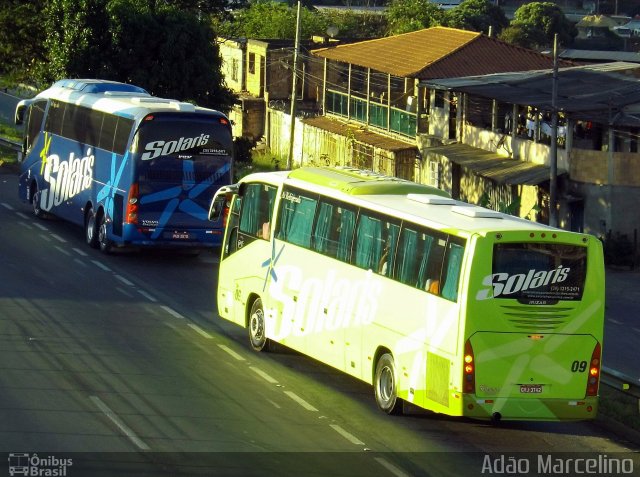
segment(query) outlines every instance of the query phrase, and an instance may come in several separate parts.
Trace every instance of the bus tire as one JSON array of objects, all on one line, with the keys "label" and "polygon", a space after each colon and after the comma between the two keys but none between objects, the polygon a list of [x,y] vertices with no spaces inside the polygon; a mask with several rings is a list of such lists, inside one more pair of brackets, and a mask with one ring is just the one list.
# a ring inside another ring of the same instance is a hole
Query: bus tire
[{"label": "bus tire", "polygon": [[92,248],[99,248],[98,235],[98,231],[96,219],[96,214],[93,208],[90,207],[87,211],[85,215],[85,235],[86,243]]},{"label": "bus tire", "polygon": [[100,251],[108,255],[111,252],[113,244],[108,238],[107,229],[107,221],[104,213],[100,214],[99,215],[97,231],[97,238]]},{"label": "bus tire", "polygon": [[41,192],[36,187],[31,198],[32,207],[34,216],[38,218],[44,218],[45,214],[43,210],[40,205]]},{"label": "bus tire", "polygon": [[385,353],[377,361],[374,379],[374,389],[376,402],[379,408],[388,414],[397,415],[402,413],[403,406],[402,399],[397,396],[397,374],[393,356],[389,353]]},{"label": "bus tire", "polygon": [[253,303],[251,309],[248,319],[248,329],[250,345],[256,351],[268,351],[269,347],[269,341],[266,336],[264,311],[261,299],[257,298]]}]

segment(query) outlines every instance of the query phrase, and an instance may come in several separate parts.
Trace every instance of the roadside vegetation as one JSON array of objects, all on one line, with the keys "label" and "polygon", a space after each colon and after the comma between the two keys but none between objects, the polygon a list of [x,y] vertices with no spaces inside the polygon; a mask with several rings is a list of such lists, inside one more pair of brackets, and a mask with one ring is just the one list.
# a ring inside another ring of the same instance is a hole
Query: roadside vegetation
[{"label": "roadside vegetation", "polygon": [[610,387],[601,383],[600,388],[600,394],[599,421],[605,421],[605,424],[612,421],[617,423],[623,428],[627,428],[631,430],[630,435],[624,436],[640,445],[640,404],[638,400],[630,395]]}]

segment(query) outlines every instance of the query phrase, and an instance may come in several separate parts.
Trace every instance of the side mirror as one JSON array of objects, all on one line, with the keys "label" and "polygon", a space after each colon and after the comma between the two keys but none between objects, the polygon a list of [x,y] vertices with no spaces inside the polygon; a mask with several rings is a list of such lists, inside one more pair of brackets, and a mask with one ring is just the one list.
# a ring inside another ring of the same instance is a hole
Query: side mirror
[{"label": "side mirror", "polygon": [[14,119],[15,125],[22,125],[24,121],[25,112],[29,105],[31,104],[32,100],[22,100],[17,103]]},{"label": "side mirror", "polygon": [[237,193],[238,189],[237,183],[232,185],[220,187],[216,192],[211,202],[209,210],[208,219],[211,221],[217,222],[220,218],[222,216],[226,218],[228,214],[232,196]]}]

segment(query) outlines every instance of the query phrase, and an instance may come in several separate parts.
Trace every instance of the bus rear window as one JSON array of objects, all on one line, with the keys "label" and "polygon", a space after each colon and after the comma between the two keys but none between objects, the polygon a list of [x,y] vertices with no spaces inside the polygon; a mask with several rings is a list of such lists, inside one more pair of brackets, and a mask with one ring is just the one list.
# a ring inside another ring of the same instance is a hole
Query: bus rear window
[{"label": "bus rear window", "polygon": [[587,247],[545,243],[502,243],[494,245],[492,271],[493,298],[516,299],[522,303],[552,304],[562,300],[581,300],[585,284]]}]

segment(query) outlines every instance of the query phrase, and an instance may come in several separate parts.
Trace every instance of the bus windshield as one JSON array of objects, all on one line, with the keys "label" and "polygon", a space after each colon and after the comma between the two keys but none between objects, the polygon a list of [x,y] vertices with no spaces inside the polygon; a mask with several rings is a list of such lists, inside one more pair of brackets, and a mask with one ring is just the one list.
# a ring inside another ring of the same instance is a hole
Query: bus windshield
[{"label": "bus windshield", "polygon": [[584,289],[586,274],[586,260],[587,252],[586,247],[558,244],[531,242],[533,243],[502,243],[494,245],[493,262],[493,276],[494,298],[516,299],[523,303],[527,303],[532,300],[541,300],[557,302],[559,300],[581,300]]}]

